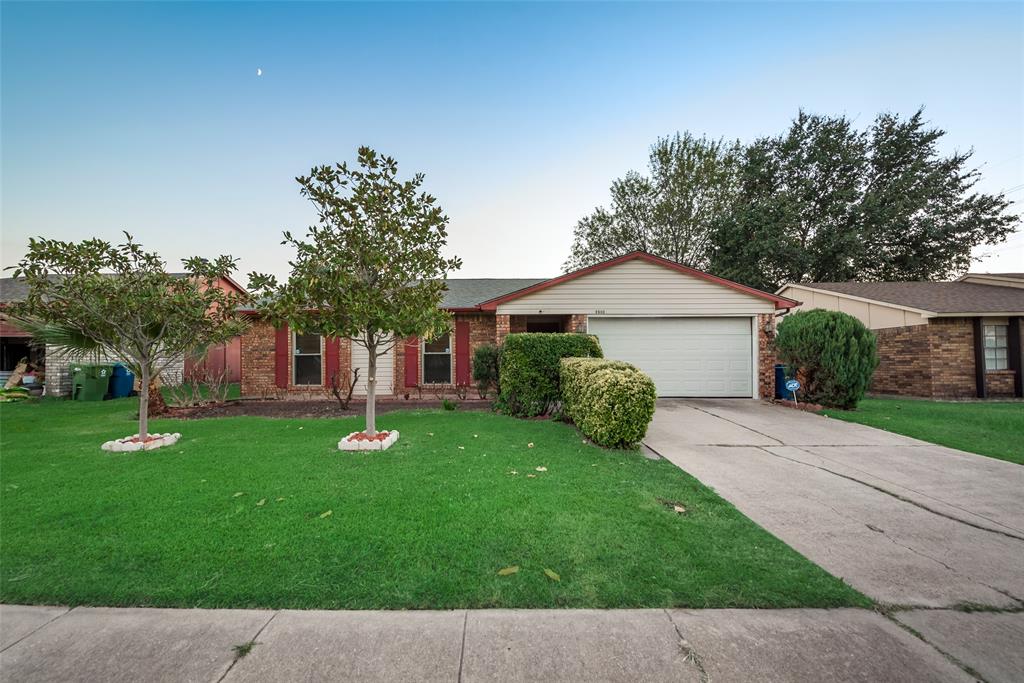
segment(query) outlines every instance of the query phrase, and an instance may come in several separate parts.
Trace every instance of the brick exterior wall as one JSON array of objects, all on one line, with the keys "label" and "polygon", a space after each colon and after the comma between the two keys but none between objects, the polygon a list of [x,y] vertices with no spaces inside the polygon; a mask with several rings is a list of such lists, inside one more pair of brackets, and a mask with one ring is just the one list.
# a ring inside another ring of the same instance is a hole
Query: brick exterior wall
[{"label": "brick exterior wall", "polygon": [[506,314],[495,314],[496,334],[496,342],[498,345],[502,344],[505,338],[511,331],[511,316]]},{"label": "brick exterior wall", "polygon": [[[873,377],[870,389],[871,393],[902,395],[938,399],[966,399],[977,398],[975,369],[973,320],[969,318],[935,318],[925,324],[876,330],[880,363]],[[986,388],[990,398],[1012,397],[1014,389],[1014,372],[1009,370],[986,372]]]},{"label": "brick exterior wall", "polygon": [[998,370],[986,372],[986,389],[989,398],[1014,398],[1014,371],[1010,370]]},{"label": "brick exterior wall", "polygon": [[262,320],[254,320],[241,339],[241,395],[248,397],[269,397],[277,394],[278,389],[275,384],[275,328],[269,323]]},{"label": "brick exterior wall", "polygon": [[758,393],[761,399],[770,399],[774,397],[775,383],[775,374],[774,367],[776,363],[775,337],[776,331],[776,319],[774,314],[759,314],[756,318],[758,341]]}]

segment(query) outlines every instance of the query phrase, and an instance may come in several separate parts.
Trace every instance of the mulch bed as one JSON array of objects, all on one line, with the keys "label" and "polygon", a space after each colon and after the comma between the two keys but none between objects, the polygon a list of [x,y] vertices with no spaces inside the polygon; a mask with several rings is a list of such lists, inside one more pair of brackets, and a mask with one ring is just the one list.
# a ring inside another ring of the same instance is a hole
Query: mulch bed
[{"label": "mulch bed", "polygon": [[818,404],[799,402],[795,404],[791,399],[778,399],[773,402],[780,406],[803,411],[816,413],[823,411],[825,407]]},{"label": "mulch bed", "polygon": [[[170,408],[162,417],[182,419],[197,419],[221,417],[253,416],[279,418],[335,418],[365,414],[365,401],[352,401],[347,410],[341,410],[337,402],[324,400],[235,400],[220,404],[183,408]],[[396,401],[377,401],[376,408],[377,414],[401,410],[426,409],[441,409],[441,402],[434,400],[420,400]],[[490,411],[492,400],[467,399],[458,402],[458,410]]]}]

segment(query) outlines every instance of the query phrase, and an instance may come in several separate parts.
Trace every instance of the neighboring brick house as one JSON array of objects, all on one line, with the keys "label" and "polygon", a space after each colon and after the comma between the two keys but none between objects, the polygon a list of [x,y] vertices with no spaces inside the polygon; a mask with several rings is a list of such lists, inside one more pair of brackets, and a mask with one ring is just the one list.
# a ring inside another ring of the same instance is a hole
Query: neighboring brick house
[{"label": "neighboring brick house", "polygon": [[1024,273],[998,274],[968,274],[953,282],[866,282],[789,284],[777,290],[780,295],[799,298],[804,302],[799,309],[820,308],[843,311],[856,316],[877,334],[880,364],[874,375],[871,388],[872,393],[902,395],[941,399],[1024,397],[1022,378],[1022,331],[1024,316]]},{"label": "neighboring brick house", "polygon": [[[383,399],[418,395],[419,391],[472,384],[472,352],[482,344],[500,344],[507,334],[518,332],[588,332],[598,336],[606,356],[632,362],[652,376],[661,396],[771,396],[775,311],[796,306],[799,302],[734,283],[642,252],[636,252],[553,279],[448,279],[442,306],[453,314],[452,331],[435,340],[405,339],[378,361],[377,392]],[[242,396],[327,396],[332,376],[351,378],[354,367],[361,369],[355,395],[365,395],[366,351],[348,339],[326,339],[314,334],[298,334],[284,327],[276,329],[253,313],[253,325],[241,339]]]},{"label": "neighboring brick house", "polygon": [[[2,311],[8,304],[24,300],[27,295],[27,286],[23,278],[0,278],[0,380],[5,381],[10,372],[22,358],[28,357],[35,366],[45,366],[46,395],[63,396],[71,393],[70,366],[73,360],[57,355],[53,347],[37,348],[30,344],[30,335],[9,322],[2,316]],[[165,382],[175,383],[192,373],[201,374],[206,368],[217,374],[223,373],[229,382],[239,382],[241,370],[240,337],[236,337],[227,343],[210,349],[203,361],[197,363],[187,359],[173,364],[161,374]],[[226,291],[244,293],[244,289],[231,278],[220,278],[217,285]],[[116,362],[120,359],[103,357],[97,359],[103,362]],[[174,273],[174,277],[186,277],[185,273]]]}]

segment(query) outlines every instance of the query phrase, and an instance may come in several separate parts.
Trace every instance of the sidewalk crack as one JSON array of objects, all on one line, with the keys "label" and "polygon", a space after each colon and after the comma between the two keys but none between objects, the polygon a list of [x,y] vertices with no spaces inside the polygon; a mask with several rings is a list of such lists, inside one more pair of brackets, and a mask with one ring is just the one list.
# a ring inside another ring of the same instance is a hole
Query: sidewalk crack
[{"label": "sidewalk crack", "polygon": [[696,651],[689,643],[667,609],[662,609],[665,615],[674,629],[679,639],[679,645],[684,654],[684,661],[692,662],[698,671],[700,683],[710,683],[710,677],[705,668],[702,657]]},{"label": "sidewalk crack", "polygon": [[[252,638],[246,643],[251,647],[257,644],[257,639],[260,635],[279,613],[280,612],[274,611],[267,621],[260,627]],[[234,667],[245,655],[237,654],[228,667],[218,680],[217,683],[221,683],[228,675]]]},{"label": "sidewalk crack", "polygon": [[460,657],[457,682],[461,683],[463,676],[463,665],[465,649],[467,627],[468,621],[468,610],[464,610],[464,618],[462,638],[460,653]]},{"label": "sidewalk crack", "polygon": [[7,646],[3,648],[0,652],[4,652],[14,646],[30,637],[52,623],[74,610],[75,607],[65,609],[65,611],[58,614],[20,638],[11,643]]}]

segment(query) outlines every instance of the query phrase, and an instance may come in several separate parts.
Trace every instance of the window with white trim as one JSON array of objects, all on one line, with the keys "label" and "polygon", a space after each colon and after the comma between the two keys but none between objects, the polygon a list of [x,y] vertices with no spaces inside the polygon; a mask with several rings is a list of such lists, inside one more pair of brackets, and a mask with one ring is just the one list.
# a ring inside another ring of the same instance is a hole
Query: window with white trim
[{"label": "window with white trim", "polygon": [[1002,324],[985,324],[984,329],[985,370],[1003,370],[1008,369],[1008,325]]},{"label": "window with white trim", "polygon": [[445,334],[435,339],[423,343],[423,384],[439,383],[444,384],[451,384],[452,359],[450,338],[450,334]]},{"label": "window with white trim", "polygon": [[293,341],[293,385],[322,385],[322,351],[321,338],[319,334],[294,332]]}]

